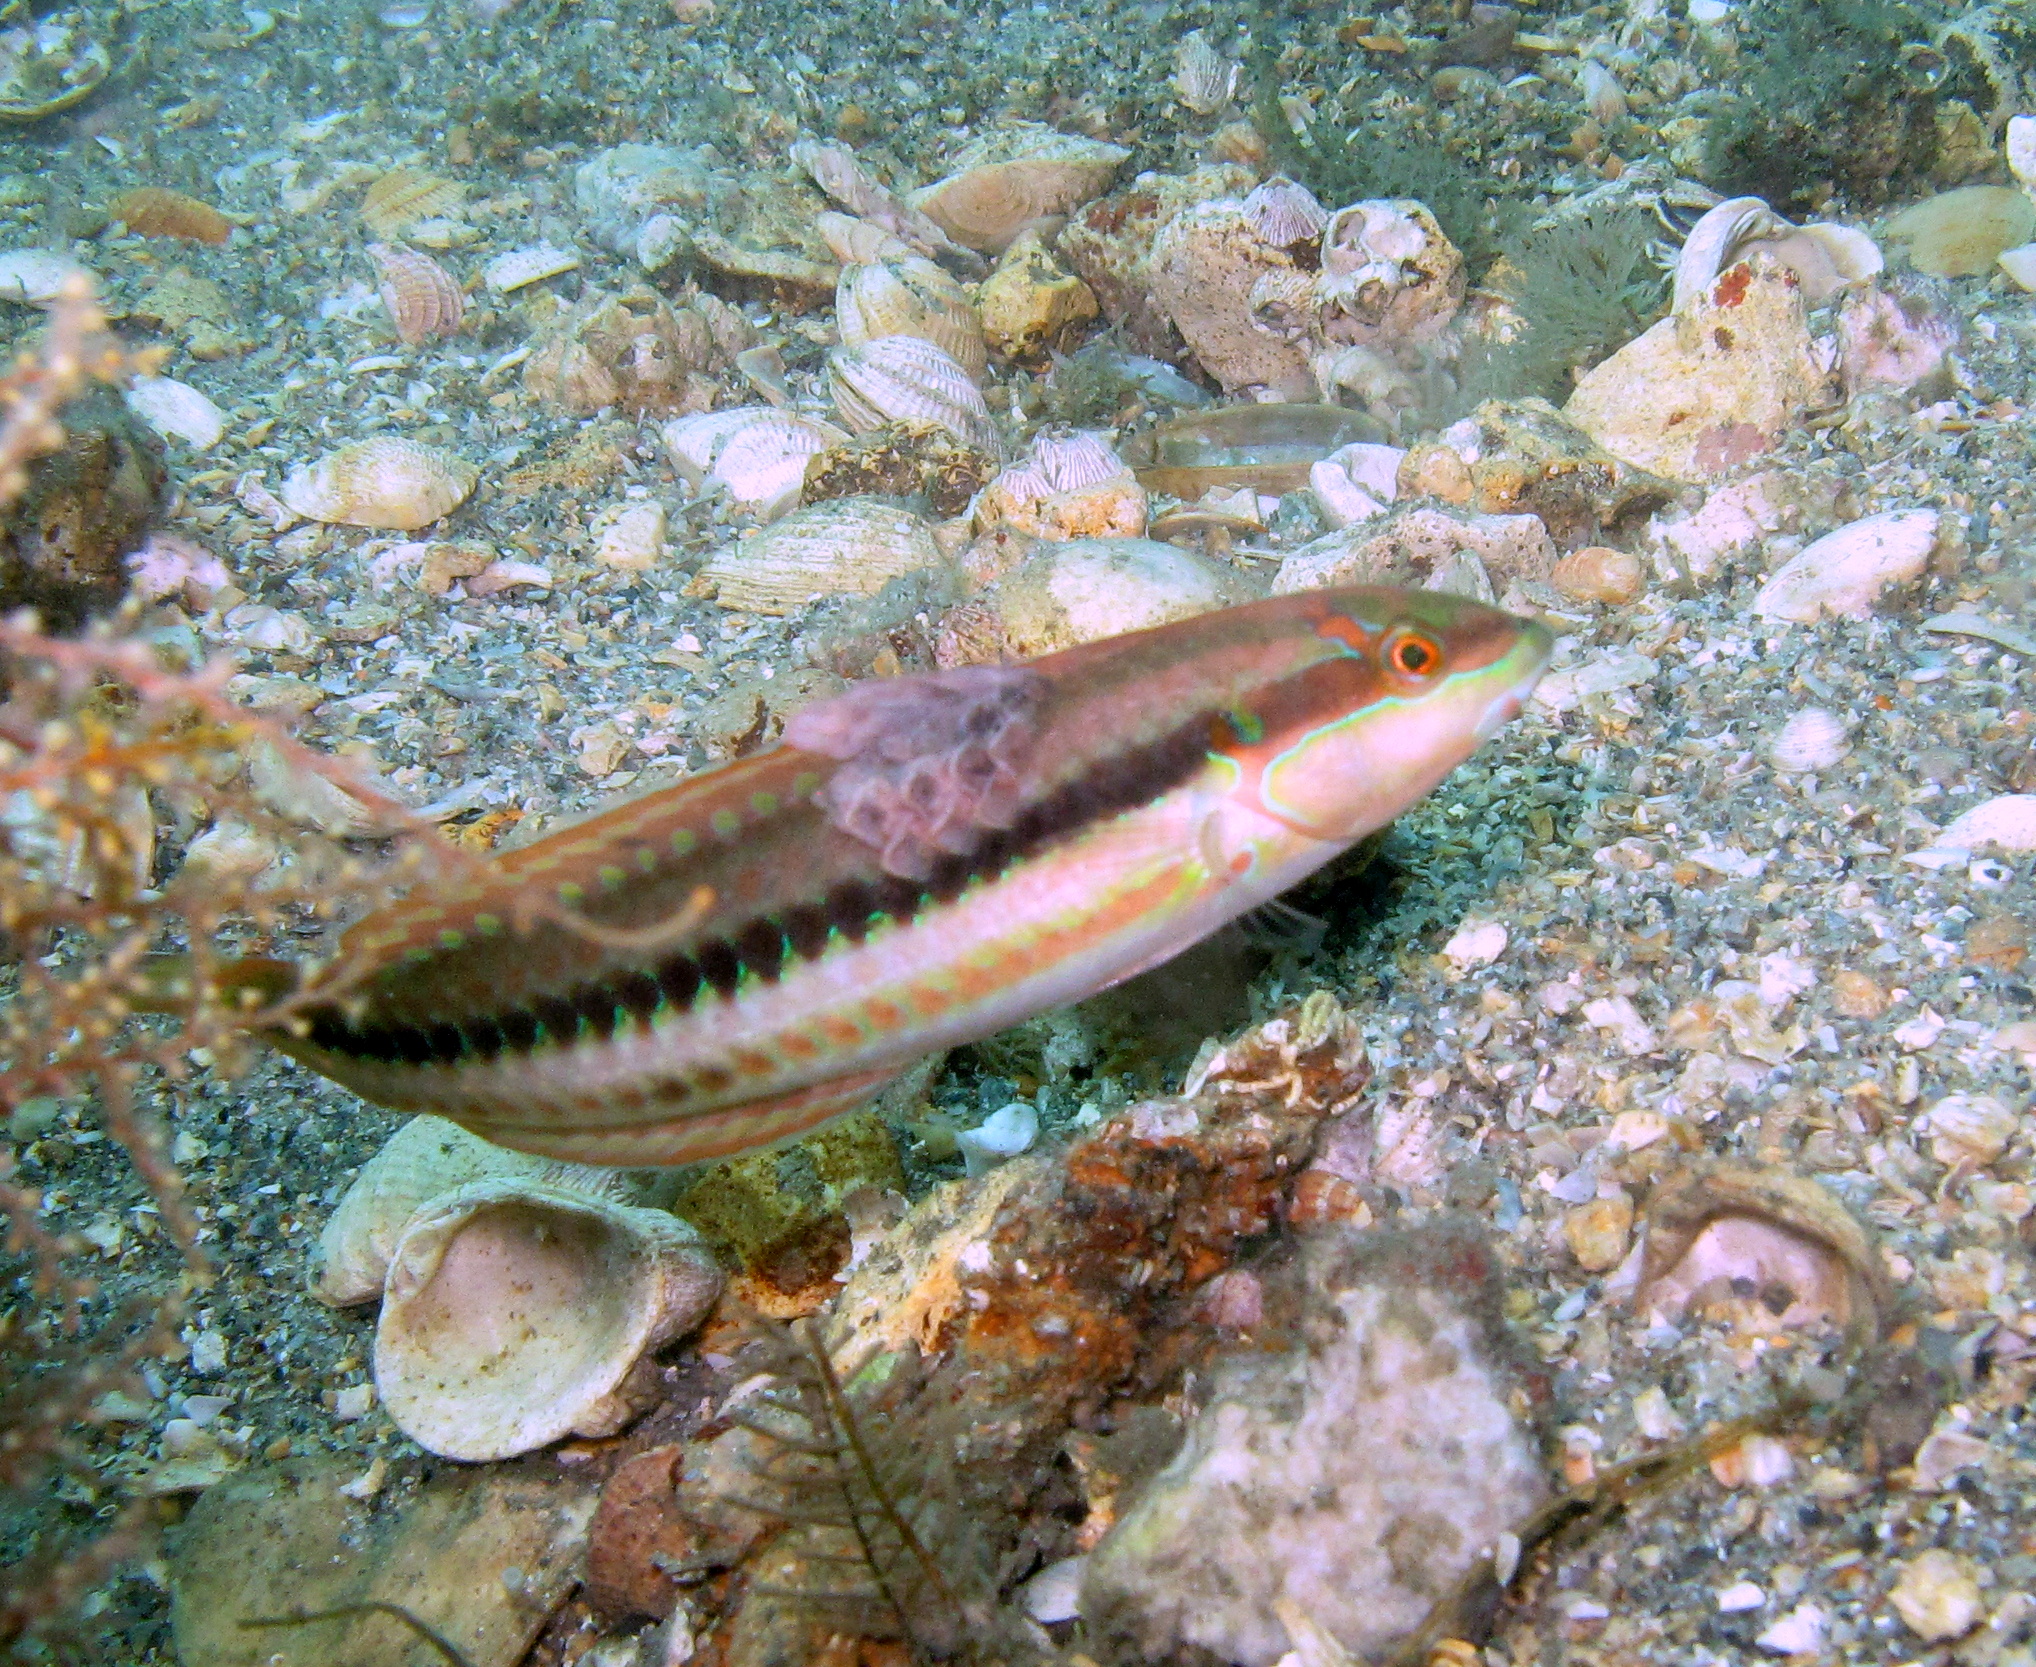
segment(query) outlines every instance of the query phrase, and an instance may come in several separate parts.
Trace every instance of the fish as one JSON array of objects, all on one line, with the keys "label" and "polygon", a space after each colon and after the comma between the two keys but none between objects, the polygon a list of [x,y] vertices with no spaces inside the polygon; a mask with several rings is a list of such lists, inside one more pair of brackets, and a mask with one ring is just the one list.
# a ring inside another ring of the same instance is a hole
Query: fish
[{"label": "fish", "polygon": [[447,1117],[493,1143],[551,1157],[607,1165],[678,1165],[775,1144],[862,1105],[914,1062],[1122,982],[1271,900],[1421,798],[1520,710],[1551,652],[1547,628],[1459,596],[1384,587],[1342,587],[1253,602],[1019,662],[867,681],[791,714],[779,744],[624,804],[369,912],[345,931],[324,975],[293,991],[290,962],[243,968],[243,983],[290,996],[264,1036],[283,1052],[381,1106]]}]

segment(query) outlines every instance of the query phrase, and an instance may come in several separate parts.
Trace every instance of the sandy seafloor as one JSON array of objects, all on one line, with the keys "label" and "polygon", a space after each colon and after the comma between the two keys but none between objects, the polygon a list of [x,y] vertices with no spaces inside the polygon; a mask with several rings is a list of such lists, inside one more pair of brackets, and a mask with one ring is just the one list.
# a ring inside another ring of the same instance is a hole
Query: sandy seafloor
[{"label": "sandy seafloor", "polygon": [[[1626,1172],[1589,1157],[1620,1113],[1659,1111],[1688,1147],[1816,1174],[1876,1228],[1907,1314],[1873,1453],[1854,1431],[1798,1437],[1791,1474],[1767,1488],[1688,1478],[1541,1573],[1499,1625],[1492,1661],[1753,1662],[1757,1634],[1804,1601],[1828,1612],[1826,1660],[1890,1663],[1943,1657],[1900,1623],[1885,1596],[1903,1557],[1933,1546],[1972,1556],[1999,1627],[1958,1648],[1960,1662],[2025,1661],[2014,1593],[2036,1594],[2036,1439],[2022,1420],[2036,1321],[2027,1236],[2030,1128],[1980,1171],[1950,1172],[1910,1120],[1954,1091],[2029,1104],[2029,1071],[1994,1033],[2035,1015],[2029,859],[1927,868],[1903,860],[1962,809],[2030,783],[2036,702],[2025,661],[1987,643],[1923,633],[1922,620],[1955,609],[2018,627],[2029,605],[2031,298],[1978,278],[1937,289],[1968,329],[1950,421],[1924,428],[1902,411],[1792,436],[1766,464],[1837,487],[1847,515],[1918,504],[1967,519],[1963,544],[1871,621],[1763,627],[1748,608],[1769,551],[1730,565],[1694,595],[1657,584],[1633,605],[1570,610],[1571,652],[1636,649],[1654,663],[1637,686],[1515,724],[1396,827],[1387,872],[1309,894],[1331,924],[1322,952],[1269,973],[1249,995],[1260,1013],[1326,985],[1359,1016],[1386,1101],[1426,1100],[1433,1161],[1394,1196],[1408,1213],[1448,1204],[1484,1218],[1516,1262],[1514,1318],[1554,1375],[1569,1450],[1609,1464],[1643,1449],[1633,1405],[1657,1387],[1685,1425],[1739,1410],[1754,1376],[1718,1335],[1647,1332],[1566,1250],[1563,1216]],[[246,670],[307,678],[330,697],[302,726],[316,744],[365,743],[405,796],[553,816],[629,786],[582,771],[568,732],[631,709],[673,714],[668,761],[705,761],[688,723],[730,686],[801,664],[801,623],[728,616],[683,590],[725,527],[688,503],[645,425],[548,413],[486,370],[527,335],[513,296],[453,341],[402,350],[373,302],[351,190],[305,216],[281,211],[278,191],[356,162],[446,167],[449,128],[478,141],[459,167],[483,242],[447,259],[462,274],[499,249],[550,240],[581,256],[559,293],[634,277],[575,223],[570,174],[592,149],[625,140],[714,144],[762,160],[850,103],[908,175],[931,177],[953,125],[1005,112],[1048,120],[1080,109],[1138,147],[1133,167],[1180,165],[1207,131],[1170,104],[1171,43],[1191,25],[1229,41],[1244,12],[1212,6],[735,6],[686,28],[663,6],[534,0],[488,27],[443,4],[421,27],[386,28],[369,7],[278,10],[272,34],[238,49],[217,42],[249,27],[238,7],[169,1],[138,13],[143,65],[78,113],[0,135],[1,246],[88,228],[89,206],[132,184],[179,186],[247,218],[226,248],[83,237],[71,250],[102,276],[117,314],[172,264],[218,284],[246,351],[201,363],[177,347],[165,366],[230,412],[228,439],[203,460],[172,449],[181,531],[217,549],[248,596],[309,620],[317,645],[283,666],[250,653]],[[365,1381],[373,1311],[334,1314],[300,1293],[305,1254],[328,1208],[397,1119],[273,1058],[236,1082],[197,1079],[164,1104],[221,1273],[197,1319],[226,1346],[223,1370],[154,1367],[147,1415],[91,1437],[108,1470],[133,1469],[188,1393],[231,1395],[225,1422],[242,1451],[386,1456],[392,1488],[437,1466],[376,1412],[341,1420],[335,1397]],[[392,428],[481,461],[484,486],[450,529],[551,568],[551,592],[462,601],[370,587],[357,529],[282,542],[229,495],[243,469],[281,472],[333,443]],[[88,1123],[69,1115],[24,1144],[24,1168],[66,1226],[118,1218],[140,1187]],[[1721,979],[1758,983],[1779,956],[1812,975],[1775,1022],[1801,1044],[1771,1064],[1669,1020]],[[672,564],[641,578],[600,572],[588,558],[594,512],[637,493],[672,508]],[[109,1587],[91,1660],[172,1660],[158,1566]],[[1852,724],[1850,755],[1819,778],[1782,777],[1763,751],[1783,716],[1814,700]],[[1568,95],[1496,106],[1492,151],[1517,144],[1545,187],[1590,183],[1546,142],[1576,115]],[[1942,1418],[1985,1446],[1973,1463],[1923,1488],[1901,1459]],[[1326,8],[1275,19],[1299,50],[1294,76],[1334,76],[1347,48]],[[170,1276],[162,1247],[129,1232],[98,1270],[114,1295]],[[1459,974],[1438,951],[1467,917],[1507,927],[1497,962]],[[1870,978],[1888,999],[1874,1017],[1845,1017],[1832,982],[1844,970]],[[348,643],[321,626],[369,603],[388,611],[379,639]],[[1630,1047],[1584,1008],[1624,996],[1649,1033]],[[574,485],[506,486],[513,471],[578,459]],[[74,1500],[14,1526],[13,1541],[90,1515]],[[1603,7],[1586,19],[1534,12],[1534,26],[1592,34],[1614,21]],[[819,345],[792,335],[794,382],[810,391]],[[216,114],[180,128],[159,112],[216,94]],[[1721,1611],[1718,1592],[1750,1580],[1762,1604]]]}]

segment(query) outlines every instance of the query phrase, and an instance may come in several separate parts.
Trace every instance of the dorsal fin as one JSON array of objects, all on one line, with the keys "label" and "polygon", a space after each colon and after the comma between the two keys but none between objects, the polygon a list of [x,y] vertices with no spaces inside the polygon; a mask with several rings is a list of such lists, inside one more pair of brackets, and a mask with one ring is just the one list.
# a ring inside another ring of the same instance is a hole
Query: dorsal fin
[{"label": "dorsal fin", "polygon": [[794,713],[785,726],[786,744],[838,760],[839,766],[815,797],[835,826],[878,851],[888,872],[910,879],[925,879],[939,855],[965,853],[979,831],[1009,827],[1021,803],[1023,777],[1032,758],[1050,682],[1030,668],[984,666],[867,682]]}]

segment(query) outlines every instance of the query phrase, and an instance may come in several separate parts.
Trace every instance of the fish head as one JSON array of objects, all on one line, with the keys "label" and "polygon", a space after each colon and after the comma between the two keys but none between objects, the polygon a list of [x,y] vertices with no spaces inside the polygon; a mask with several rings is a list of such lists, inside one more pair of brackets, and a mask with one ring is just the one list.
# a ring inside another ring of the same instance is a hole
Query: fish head
[{"label": "fish head", "polygon": [[1349,587],[1312,593],[1310,622],[1321,647],[1293,709],[1267,725],[1257,781],[1260,809],[1317,837],[1347,843],[1383,826],[1426,793],[1517,714],[1547,665],[1554,638],[1545,626],[1466,598],[1436,592],[1378,587]]}]

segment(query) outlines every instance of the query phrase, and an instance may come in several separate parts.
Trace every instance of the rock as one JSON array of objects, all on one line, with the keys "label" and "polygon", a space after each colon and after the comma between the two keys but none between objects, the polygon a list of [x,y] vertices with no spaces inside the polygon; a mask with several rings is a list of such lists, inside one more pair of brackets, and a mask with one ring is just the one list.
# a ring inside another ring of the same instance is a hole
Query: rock
[{"label": "rock", "polygon": [[1638,599],[1646,587],[1646,569],[1640,558],[1622,551],[1601,546],[1587,546],[1558,561],[1550,576],[1554,587],[1569,599],[1620,606]]},{"label": "rock", "polygon": [[920,501],[935,517],[959,516],[997,472],[998,460],[937,423],[905,420],[886,423],[865,434],[845,438],[806,459],[801,497],[806,504],[865,495]]},{"label": "rock", "polygon": [[554,1470],[532,1475],[509,1469],[448,1469],[416,1487],[384,1492],[379,1504],[341,1492],[360,1467],[352,1458],[299,1459],[230,1477],[201,1494],[170,1546],[171,1625],[181,1661],[224,1667],[441,1667],[445,1658],[413,1629],[385,1612],[358,1613],[292,1627],[248,1628],[244,1620],[314,1613],[372,1602],[398,1606],[445,1638],[474,1667],[514,1667],[575,1581],[575,1567],[595,1501],[590,1487]]},{"label": "rock", "polygon": [[978,300],[983,334],[992,350],[1008,360],[1038,360],[1067,341],[1083,325],[1098,316],[1099,306],[1093,291],[1080,278],[1062,268],[1042,242],[1036,230],[1027,230],[1014,241],[980,289]]},{"label": "rock", "polygon": [[1270,1338],[1306,1338],[1283,1349],[1233,1347],[1216,1355],[1180,1454],[1135,1496],[1089,1557],[1080,1608],[1094,1635],[1123,1640],[1151,1657],[1200,1650],[1245,1667],[1270,1667],[1297,1643],[1280,1612],[1292,1604],[1354,1658],[1374,1660],[1414,1628],[1500,1534],[1515,1530],[1548,1494],[1536,1433],[1514,1413],[1515,1371],[1498,1317],[1499,1269],[1480,1233],[1464,1223],[1440,1223],[1405,1232],[1317,1229],[1284,1264],[1260,1270]]},{"label": "rock", "polygon": [[1924,199],[1894,216],[1882,229],[1885,238],[1905,251],[1910,263],[1922,272],[1948,277],[1989,274],[2001,253],[2028,242],[2036,233],[2036,206],[2022,190],[2007,186],[1976,185],[1959,188]]},{"label": "rock", "polygon": [[1598,1198],[1572,1209],[1564,1218],[1563,1231],[1566,1242],[1579,1265],[1587,1272],[1600,1273],[1614,1268],[1624,1259],[1629,1245],[1634,1217],[1633,1203],[1625,1197]]},{"label": "rock", "polygon": [[1156,233],[1174,216],[1191,205],[1221,198],[1241,198],[1253,185],[1254,173],[1233,163],[1201,167],[1186,175],[1148,174],[1079,210],[1060,234],[1056,248],[1097,297],[1104,316],[1131,349],[1169,359],[1178,357],[1181,342],[1163,305],[1153,296],[1150,258]]},{"label": "rock", "polygon": [[1494,587],[1515,579],[1546,580],[1556,564],[1555,546],[1540,518],[1532,515],[1479,515],[1424,506],[1398,507],[1386,523],[1370,522],[1305,543],[1286,557],[1272,581],[1271,594],[1346,584],[1398,583],[1493,599]]},{"label": "rock", "polygon": [[1615,456],[1634,466],[1678,482],[1707,480],[1766,452],[1810,408],[1831,403],[1837,395],[1831,372],[1809,335],[1798,279],[1787,269],[1761,256],[1730,267],[1690,309],[1662,320],[1580,378],[1562,414]]},{"label": "rock", "polygon": [[638,415],[670,415],[708,410],[718,391],[712,375],[727,368],[731,355],[749,345],[750,332],[740,313],[708,295],[680,297],[677,305],[641,285],[617,297],[593,291],[538,339],[524,368],[524,388],[534,397],[574,415],[586,416],[610,407]]},{"label": "rock", "polygon": [[625,257],[638,254],[638,236],[648,221],[660,213],[692,215],[706,208],[715,182],[705,154],[664,146],[622,144],[596,153],[574,171],[574,200],[588,235],[602,247]]},{"label": "rock", "polygon": [[1313,307],[1312,278],[1289,251],[1260,237],[1240,198],[1201,202],[1178,213],[1157,232],[1149,259],[1152,301],[1169,317],[1203,368],[1228,391],[1265,387],[1293,400],[1308,398],[1316,388],[1302,329],[1296,339],[1285,339],[1259,327],[1254,315],[1270,286],[1286,282]]}]

